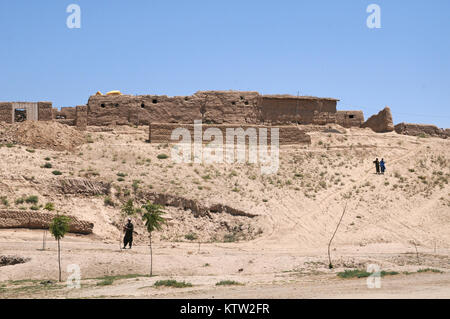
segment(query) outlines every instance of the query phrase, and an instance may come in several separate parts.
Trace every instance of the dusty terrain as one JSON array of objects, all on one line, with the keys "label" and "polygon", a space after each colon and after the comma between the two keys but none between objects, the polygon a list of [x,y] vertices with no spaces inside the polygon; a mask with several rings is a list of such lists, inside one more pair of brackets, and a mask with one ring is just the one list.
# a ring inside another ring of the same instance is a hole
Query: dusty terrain
[{"label": "dusty terrain", "polygon": [[[74,264],[80,265],[82,281],[80,289],[68,289],[65,284],[53,283],[58,277],[56,244],[47,233],[46,249],[42,250],[44,230],[0,229],[0,255],[29,258],[25,263],[0,266],[0,298],[171,298],[417,298],[450,298],[450,189],[449,185],[450,141],[445,139],[413,137],[389,133],[379,134],[367,129],[347,129],[340,133],[311,132],[312,146],[282,146],[280,150],[280,166],[277,175],[262,175],[257,164],[177,164],[170,159],[170,145],[147,144],[148,128],[123,126],[104,130],[90,128],[85,134],[86,144],[64,151],[48,145],[46,150],[22,140],[23,145],[4,144],[0,149],[0,209],[18,209],[29,210],[31,205],[16,200],[32,195],[38,196],[40,202],[33,208],[41,211],[46,203],[53,202],[57,212],[71,215],[94,223],[93,235],[67,235],[62,242],[63,279],[68,278],[67,265]],[[149,270],[149,253],[148,240],[139,215],[133,216],[137,233],[134,248],[130,250],[119,250],[120,226],[125,221],[120,209],[127,199],[134,198],[137,206],[145,202],[142,194],[148,191],[191,199],[207,206],[222,203],[257,217],[235,216],[225,213],[214,213],[197,217],[189,210],[171,206],[166,208],[170,223],[155,236],[153,262],[154,277],[147,277]],[[54,187],[60,180],[73,178],[112,183],[110,195],[71,194],[58,192]],[[377,264],[385,271],[395,271],[399,274],[382,277],[380,289],[368,289],[365,278],[345,279],[338,277],[336,273],[351,269],[365,270],[369,264]],[[158,288],[153,286],[156,280],[174,279],[191,283],[191,288]],[[345,204],[348,208],[330,248],[334,269],[328,269],[327,245],[339,221]],[[385,159],[387,168],[386,175],[376,175],[372,162],[376,157]],[[221,280],[233,280],[242,284],[235,286],[215,286]],[[115,276],[113,282],[104,283],[106,276]],[[161,154],[169,155],[167,159],[157,157]]]}]

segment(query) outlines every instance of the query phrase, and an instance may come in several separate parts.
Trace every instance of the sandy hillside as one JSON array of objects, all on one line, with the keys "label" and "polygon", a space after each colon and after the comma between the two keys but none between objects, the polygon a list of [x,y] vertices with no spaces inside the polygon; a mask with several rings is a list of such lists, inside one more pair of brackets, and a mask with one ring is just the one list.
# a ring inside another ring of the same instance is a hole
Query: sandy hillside
[{"label": "sandy hillside", "polygon": [[[49,297],[196,297],[267,297],[286,298],[331,296],[330,287],[341,287],[334,296],[355,297],[355,286],[360,285],[368,297],[420,297],[420,287],[430,290],[430,296],[448,298],[450,294],[450,284],[450,186],[450,140],[435,138],[420,138],[389,133],[377,134],[368,129],[342,129],[342,133],[311,132],[312,146],[281,146],[279,173],[262,176],[259,166],[254,164],[177,164],[170,159],[170,145],[147,144],[148,128],[118,127],[103,131],[92,127],[83,137],[71,132],[67,138],[82,139],[86,143],[63,150],[8,144],[6,139],[0,150],[0,198],[0,209],[30,209],[30,205],[16,200],[32,195],[38,196],[37,210],[42,211],[46,203],[53,202],[58,212],[72,215],[94,223],[94,234],[85,236],[69,234],[63,241],[63,264],[78,263],[82,269],[83,288],[75,291],[56,285],[49,288],[39,282],[57,278],[55,243],[48,237],[47,249],[41,252],[43,230],[0,230],[0,255],[9,256],[16,255],[31,259],[25,263],[0,267],[0,293],[7,297],[36,297],[40,294]],[[205,216],[195,216],[194,212],[176,207],[166,207],[169,225],[156,234],[154,256],[156,277],[139,277],[123,278],[105,286],[98,286],[99,277],[108,275],[147,274],[149,256],[146,234],[139,216],[135,216],[137,245],[133,250],[119,251],[120,225],[124,219],[119,209],[127,199],[134,198],[136,206],[144,203],[147,192],[171,195],[194,201],[206,207],[222,204],[245,212],[249,216],[236,216],[225,213],[212,213]],[[374,293],[365,286],[365,279],[340,279],[335,274],[346,269],[364,269],[373,262],[385,270],[395,270],[399,275],[382,277],[391,289]],[[56,189],[62,179],[76,179],[111,183],[111,195],[63,194]],[[152,286],[156,280],[169,278],[191,282],[195,286],[175,291],[170,288],[156,288]],[[345,206],[347,210],[331,247],[335,270],[328,270],[327,246]],[[387,168],[386,175],[376,175],[372,162],[376,157],[385,159]],[[216,287],[214,283],[227,279],[242,282],[244,286]],[[406,289],[412,280],[418,283],[417,290]],[[13,280],[37,280],[14,285]],[[167,159],[158,159],[159,154],[169,155]],[[262,287],[273,294],[259,292]],[[436,271],[418,272],[428,268]]]}]

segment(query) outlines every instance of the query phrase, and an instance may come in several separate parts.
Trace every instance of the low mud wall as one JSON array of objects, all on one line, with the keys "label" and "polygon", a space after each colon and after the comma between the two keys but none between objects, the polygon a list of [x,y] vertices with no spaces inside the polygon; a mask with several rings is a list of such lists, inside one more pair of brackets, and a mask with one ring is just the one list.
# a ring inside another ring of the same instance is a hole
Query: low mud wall
[{"label": "low mud wall", "polygon": [[164,194],[152,192],[140,192],[139,197],[145,200],[159,205],[166,206],[170,206],[184,209],[188,209],[192,211],[195,216],[207,216],[210,212],[215,213],[226,213],[235,216],[242,216],[252,218],[258,216],[254,214],[249,213],[227,206],[228,205],[216,204],[211,206],[207,206],[195,200],[189,199],[182,197],[168,194]]},{"label": "low mud wall", "polygon": [[450,137],[450,130],[441,129],[434,125],[418,124],[404,123],[400,123],[395,126],[395,131],[399,134],[405,135],[416,136],[426,135],[436,137],[446,138]]},{"label": "low mud wall", "polygon": [[83,195],[93,196],[98,195],[109,195],[111,186],[110,183],[80,178],[74,178],[72,179],[68,178],[66,179],[57,179],[52,182],[57,192],[62,194]]},{"label": "low mud wall", "polygon": [[[279,128],[279,145],[306,144],[311,144],[311,137],[307,134],[299,127],[294,125],[288,126],[272,126],[250,125],[228,124],[216,124],[212,125],[206,124],[202,124],[203,135],[208,128],[216,128],[220,130],[222,134],[224,143],[227,135],[227,129],[239,129],[241,128],[245,131],[249,129],[256,129],[256,132],[259,136],[259,129],[267,129],[267,143],[271,144],[271,129]],[[193,142],[194,134],[194,124],[157,123],[151,123],[149,127],[149,141],[152,143],[175,143],[179,141],[171,139],[172,132],[178,128],[187,129],[190,133]]]},{"label": "low mud wall", "polygon": [[[31,229],[48,229],[50,224],[52,220],[56,215],[55,214],[30,211],[6,210],[0,210],[0,229],[22,228]],[[86,221],[80,220],[72,216],[67,216],[71,219],[69,231],[71,233],[83,234],[87,235],[92,233],[94,225],[93,223]]]}]

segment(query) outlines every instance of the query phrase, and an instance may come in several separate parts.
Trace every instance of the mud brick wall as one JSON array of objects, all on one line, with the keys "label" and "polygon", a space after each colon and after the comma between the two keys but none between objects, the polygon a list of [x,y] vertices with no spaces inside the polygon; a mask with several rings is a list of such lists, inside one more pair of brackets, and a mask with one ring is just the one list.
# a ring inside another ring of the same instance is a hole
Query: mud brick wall
[{"label": "mud brick wall", "polygon": [[[261,105],[261,121],[265,123],[278,124],[290,124],[294,123],[303,124],[314,124],[319,122],[323,122],[323,124],[336,122],[333,116],[328,117],[321,113],[336,113],[336,105],[338,100],[334,99],[310,97],[297,97],[278,95],[276,96],[262,96],[260,101]],[[318,116],[318,114],[322,114],[322,117]]]},{"label": "mud brick wall", "polygon": [[450,130],[448,129],[444,130],[439,128],[434,125],[420,124],[400,123],[395,126],[395,131],[399,134],[417,136],[424,134],[430,136],[445,138],[450,137]]},{"label": "mud brick wall", "polygon": [[66,119],[75,119],[76,117],[76,107],[62,107],[58,114]]},{"label": "mud brick wall", "polygon": [[147,125],[152,122],[167,123],[191,123],[195,120],[202,120],[207,123],[251,123],[255,124],[259,122],[258,99],[259,94],[255,92],[219,91],[203,91],[190,96],[177,96],[173,97],[153,95],[132,96],[128,95],[116,96],[101,96],[95,95],[90,97],[88,103],[88,125],[106,125],[117,124],[122,125],[130,123],[136,125]]},{"label": "mud brick wall", "polygon": [[87,106],[76,106],[76,113],[75,126],[80,130],[86,130],[87,126]]},{"label": "mud brick wall", "polygon": [[133,96],[129,95],[115,96],[107,96],[95,95],[90,97],[88,103],[88,125],[104,126],[113,124],[124,125],[128,124],[141,125],[147,125],[151,123],[172,123],[189,124],[196,120],[200,120],[208,124],[222,124],[283,125],[296,123],[301,124],[327,124],[336,122],[336,109],[337,99],[312,97],[299,97],[288,95],[261,95],[257,92],[249,91],[200,91],[190,96],[180,96],[170,97],[163,95],[149,95]]},{"label": "mud brick wall", "polygon": [[362,111],[337,111],[336,114],[336,124],[340,125],[347,128],[354,127],[360,127],[364,122],[364,115]]},{"label": "mud brick wall", "polygon": [[[54,214],[31,211],[2,210],[1,210],[0,211],[0,229],[18,228],[37,229],[48,229],[50,224],[52,220],[56,215]],[[69,233],[87,234],[91,234],[93,231],[94,224],[86,221],[80,220],[72,216],[68,216],[71,218]]]},{"label": "mud brick wall", "polygon": [[12,123],[13,115],[13,108],[12,103],[8,102],[0,102],[0,122]]},{"label": "mud brick wall", "polygon": [[52,103],[50,102],[38,102],[38,120],[41,121],[49,121],[53,120],[53,112]]},{"label": "mud brick wall", "polygon": [[[222,133],[225,142],[226,139],[226,130],[229,128],[241,128],[245,130],[249,128],[255,128],[259,135],[259,128],[267,128],[267,142],[270,143],[271,134],[270,128],[279,128],[279,145],[302,144],[311,144],[311,137],[297,126],[272,126],[250,125],[225,124],[219,125],[209,125],[203,124],[202,129],[203,133],[209,128],[218,128]],[[171,133],[177,128],[184,128],[190,130],[192,141],[194,137],[194,124],[179,124],[157,123],[153,123],[149,125],[149,141],[152,143],[175,143],[178,141],[171,141]]]},{"label": "mud brick wall", "polygon": [[335,123],[336,121],[336,115],[335,113],[321,112],[315,111],[313,115],[312,123],[310,124],[319,125],[325,125],[331,123]]}]

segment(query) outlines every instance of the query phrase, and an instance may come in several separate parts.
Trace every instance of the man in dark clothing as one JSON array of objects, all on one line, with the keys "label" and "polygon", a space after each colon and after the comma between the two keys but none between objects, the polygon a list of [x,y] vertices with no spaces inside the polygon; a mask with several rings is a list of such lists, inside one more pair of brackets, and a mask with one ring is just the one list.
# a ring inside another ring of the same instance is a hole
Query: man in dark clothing
[{"label": "man in dark clothing", "polygon": [[132,248],[133,236],[134,226],[131,221],[131,218],[128,218],[128,222],[124,227],[125,234],[124,239],[124,248],[122,249],[126,249],[126,247],[129,243],[129,247],[130,249]]},{"label": "man in dark clothing", "polygon": [[377,157],[376,159],[373,163],[375,164],[376,168],[376,174],[379,174],[380,172],[380,163]]}]

